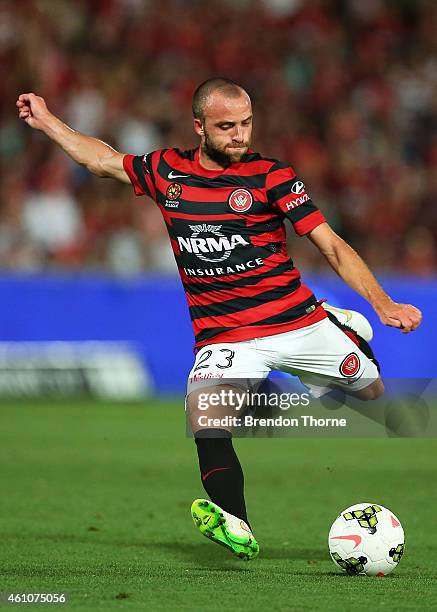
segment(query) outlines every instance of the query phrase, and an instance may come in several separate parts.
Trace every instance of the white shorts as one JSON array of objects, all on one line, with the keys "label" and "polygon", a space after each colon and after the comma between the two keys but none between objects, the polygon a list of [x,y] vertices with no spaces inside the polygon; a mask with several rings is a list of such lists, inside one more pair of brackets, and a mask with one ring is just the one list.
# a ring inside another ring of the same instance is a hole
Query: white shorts
[{"label": "white shorts", "polygon": [[187,395],[194,390],[226,383],[235,385],[240,381],[240,386],[245,388],[254,381],[260,381],[266,378],[271,370],[279,370],[297,376],[310,391],[313,397],[319,397],[328,392],[332,386],[339,386],[354,391],[358,391],[368,386],[379,377],[377,367],[340,328],[327,318],[312,325],[280,334],[239,342],[210,344],[199,349],[195,362],[188,378]]}]

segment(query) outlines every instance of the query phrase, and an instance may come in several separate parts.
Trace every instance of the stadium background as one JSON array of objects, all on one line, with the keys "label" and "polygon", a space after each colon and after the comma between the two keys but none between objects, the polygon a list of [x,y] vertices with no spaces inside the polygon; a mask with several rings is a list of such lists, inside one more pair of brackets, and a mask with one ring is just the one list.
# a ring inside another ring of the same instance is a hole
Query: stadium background
[{"label": "stadium background", "polygon": [[[435,132],[437,8],[435,2],[406,0],[391,2],[269,0],[240,2],[112,0],[24,0],[1,4],[0,60],[2,68],[0,139],[2,170],[0,221],[0,283],[5,296],[0,307],[3,342],[77,341],[126,341],[147,370],[150,382],[158,392],[181,392],[192,360],[192,334],[164,224],[152,201],[136,198],[127,186],[94,177],[66,157],[44,136],[17,120],[14,104],[19,91],[34,91],[45,97],[50,109],[74,128],[105,140],[123,152],[142,153],[165,146],[195,147],[190,107],[192,93],[198,83],[214,74],[223,74],[243,84],[252,94],[255,111],[254,147],[267,155],[290,161],[333,226],[362,255],[396,300],[414,303],[426,311],[422,329],[408,339],[381,327],[365,302],[330,277],[326,262],[308,241],[290,235],[290,254],[320,298],[327,297],[336,305],[363,310],[376,326],[375,348],[386,376],[433,376],[437,360],[427,341],[435,328],[437,209],[437,141]],[[20,359],[8,344],[1,353],[5,364]],[[4,383],[5,391],[27,387],[8,378]],[[70,346],[72,364],[81,360]],[[46,354],[46,345],[37,354]]]},{"label": "stadium background", "polygon": [[[307,240],[290,235],[290,252],[308,284],[334,305],[356,308],[368,315],[375,327],[374,347],[386,376],[435,376],[437,193],[436,101],[437,97],[437,3],[428,0],[63,0],[7,0],[0,3],[0,63],[2,82],[0,129],[0,371],[1,419],[0,437],[3,535],[0,589],[70,589],[80,608],[97,610],[147,600],[154,610],[169,609],[168,584],[172,586],[173,606],[193,610],[189,595],[202,607],[215,608],[217,569],[229,609],[270,606],[300,609],[352,607],[360,596],[369,605],[427,609],[437,605],[431,586],[437,563],[434,544],[426,532],[433,524],[435,446],[433,440],[385,441],[292,441],[240,441],[247,470],[251,515],[266,543],[264,560],[249,572],[194,537],[186,511],[193,496],[202,494],[190,441],[185,440],[181,396],[192,359],[192,332],[163,223],[153,202],[135,197],[130,187],[94,177],[72,162],[43,136],[17,120],[16,94],[31,90],[45,97],[50,109],[74,128],[103,139],[122,151],[141,154],[163,146],[193,147],[190,100],[197,83],[213,75],[224,75],[242,83],[252,95],[255,110],[254,147],[267,155],[290,161],[333,226],[362,255],[395,300],[414,303],[424,311],[424,324],[408,337],[381,326],[369,306],[330,273],[326,264]],[[411,543],[406,560],[393,582],[346,584],[337,578],[326,554],[325,534],[337,511],[364,497],[384,503],[400,515]],[[276,506],[278,516],[287,517],[279,535],[261,500],[272,499],[279,487],[282,495]],[[176,510],[171,534],[157,509],[168,503]],[[85,395],[96,395],[104,400],[57,400],[55,396]],[[141,403],[106,402],[150,395]],[[311,530],[298,530],[311,516]]]}]

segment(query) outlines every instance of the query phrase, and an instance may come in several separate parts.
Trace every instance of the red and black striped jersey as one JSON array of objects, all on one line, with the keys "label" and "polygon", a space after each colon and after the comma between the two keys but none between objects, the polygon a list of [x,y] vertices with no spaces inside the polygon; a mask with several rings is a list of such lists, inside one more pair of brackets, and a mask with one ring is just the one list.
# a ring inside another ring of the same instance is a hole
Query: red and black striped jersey
[{"label": "red and black striped jersey", "polygon": [[220,170],[206,170],[199,164],[199,150],[163,149],[141,156],[125,155],[124,167],[133,185],[136,195],[153,197],[163,214],[188,302],[197,348],[210,343],[241,341],[280,333],[315,323],[326,316],[310,289],[301,282],[300,274],[287,253],[284,220],[289,218],[298,236],[306,235],[326,219],[309,198],[304,185],[288,164],[264,157],[253,151],[246,153],[240,161]]}]

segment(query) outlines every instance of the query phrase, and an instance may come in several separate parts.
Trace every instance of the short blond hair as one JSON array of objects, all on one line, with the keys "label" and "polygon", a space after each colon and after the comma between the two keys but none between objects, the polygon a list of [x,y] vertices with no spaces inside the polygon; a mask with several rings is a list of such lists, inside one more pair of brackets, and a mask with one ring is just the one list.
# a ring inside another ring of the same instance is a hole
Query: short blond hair
[{"label": "short blond hair", "polygon": [[216,91],[220,91],[225,95],[232,98],[239,98],[243,93],[247,93],[242,87],[233,81],[224,77],[215,77],[205,81],[199,85],[193,95],[192,102],[192,110],[194,118],[204,121],[204,109],[210,95]]}]

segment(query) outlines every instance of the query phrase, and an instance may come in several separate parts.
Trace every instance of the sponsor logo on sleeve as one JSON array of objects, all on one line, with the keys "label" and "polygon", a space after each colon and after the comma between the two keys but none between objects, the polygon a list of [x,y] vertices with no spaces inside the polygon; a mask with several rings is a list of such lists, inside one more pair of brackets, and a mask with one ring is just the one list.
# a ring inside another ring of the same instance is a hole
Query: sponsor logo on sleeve
[{"label": "sponsor logo on sleeve", "polygon": [[309,197],[306,193],[301,196],[293,198],[294,199],[289,202],[287,202],[285,206],[286,206],[287,211],[291,210],[303,204],[308,201],[309,201]]},{"label": "sponsor logo on sleeve", "polygon": [[290,189],[292,195],[290,201],[286,202],[285,205],[286,211],[289,211],[301,205],[310,200],[310,199],[306,191],[305,184],[301,181],[296,179],[293,183]]},{"label": "sponsor logo on sleeve", "polygon": [[305,191],[305,186],[303,182],[299,180],[296,180],[293,184],[291,188],[291,192],[297,195],[299,195]]}]

